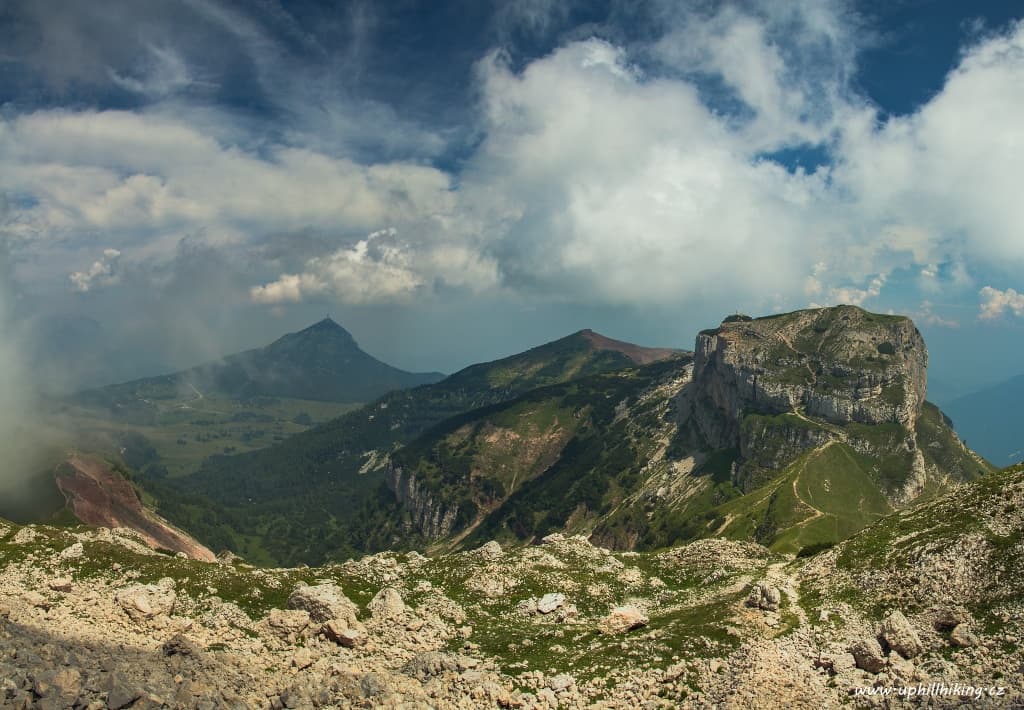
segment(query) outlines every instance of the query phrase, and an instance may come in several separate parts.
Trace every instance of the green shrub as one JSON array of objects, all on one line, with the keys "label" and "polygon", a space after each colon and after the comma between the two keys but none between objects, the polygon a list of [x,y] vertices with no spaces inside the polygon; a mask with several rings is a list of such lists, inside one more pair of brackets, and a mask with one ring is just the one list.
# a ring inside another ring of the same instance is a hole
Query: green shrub
[{"label": "green shrub", "polygon": [[804,546],[797,552],[796,556],[799,558],[805,558],[814,556],[833,547],[836,543],[833,541],[821,541]]}]

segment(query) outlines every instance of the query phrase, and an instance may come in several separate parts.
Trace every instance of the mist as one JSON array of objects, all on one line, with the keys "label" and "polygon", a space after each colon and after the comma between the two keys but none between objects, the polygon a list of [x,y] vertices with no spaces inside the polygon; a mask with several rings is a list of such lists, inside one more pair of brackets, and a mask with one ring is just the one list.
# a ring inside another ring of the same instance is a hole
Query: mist
[{"label": "mist", "polygon": [[34,374],[25,356],[23,332],[13,314],[14,293],[10,254],[7,237],[3,232],[6,211],[4,203],[0,203],[0,516],[19,522],[25,522],[38,516],[55,512],[61,507],[62,498],[53,480],[50,463],[56,443],[50,426],[44,424],[41,416]]}]

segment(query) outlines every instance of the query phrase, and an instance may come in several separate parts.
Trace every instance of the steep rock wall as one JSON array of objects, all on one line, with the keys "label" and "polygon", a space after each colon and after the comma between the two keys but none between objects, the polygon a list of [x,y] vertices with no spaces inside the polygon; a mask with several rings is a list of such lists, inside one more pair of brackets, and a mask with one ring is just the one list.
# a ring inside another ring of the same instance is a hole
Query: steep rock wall
[{"label": "steep rock wall", "polygon": [[793,412],[841,425],[851,423],[870,424],[897,423],[911,431],[922,410],[926,390],[927,349],[918,330],[908,318],[871,314],[852,306],[810,310],[760,319],[740,319],[724,322],[719,328],[699,334],[696,340],[691,416],[711,448],[743,448],[741,420],[747,413],[774,414]]},{"label": "steep rock wall", "polygon": [[385,467],[385,481],[409,516],[411,531],[431,540],[441,539],[451,533],[458,515],[458,506],[454,504],[447,506],[436,500],[417,479],[414,474],[404,472],[402,468],[395,465],[389,461]]}]

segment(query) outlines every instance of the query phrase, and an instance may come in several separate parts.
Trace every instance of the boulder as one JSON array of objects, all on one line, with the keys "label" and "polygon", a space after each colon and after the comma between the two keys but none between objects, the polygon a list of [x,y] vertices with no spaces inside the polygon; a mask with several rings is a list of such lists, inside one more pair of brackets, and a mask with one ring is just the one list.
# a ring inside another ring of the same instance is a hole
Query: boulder
[{"label": "boulder", "polygon": [[52,608],[53,604],[49,599],[40,593],[34,590],[29,590],[23,594],[23,598],[30,606],[41,609],[45,611]]},{"label": "boulder", "polygon": [[566,623],[576,623],[578,616],[578,610],[575,604],[565,604],[558,608],[556,615],[559,621]]},{"label": "boulder", "polygon": [[957,626],[965,623],[969,621],[970,617],[965,611],[951,607],[939,607],[933,611],[933,626],[936,631],[943,632],[950,632]]},{"label": "boulder", "polygon": [[65,593],[73,591],[73,581],[67,577],[60,577],[52,580],[48,583],[49,588],[54,591]]},{"label": "boulder", "polygon": [[357,617],[357,607],[344,593],[337,585],[330,583],[324,583],[312,586],[303,584],[298,585],[289,597],[287,603],[289,609],[306,611],[314,623],[323,623],[333,619],[344,618],[354,622]]},{"label": "boulder", "polygon": [[530,616],[539,612],[537,607],[538,601],[535,597],[530,597],[519,602],[516,607],[517,612],[523,615]]},{"label": "boulder", "polygon": [[392,587],[385,587],[377,593],[368,605],[368,609],[374,618],[381,619],[393,618],[401,616],[405,613],[406,609],[404,602],[399,592]]},{"label": "boulder", "polygon": [[216,555],[216,561],[219,563],[229,565],[245,561],[242,557],[229,550],[225,549]]},{"label": "boulder", "polygon": [[881,625],[879,636],[888,647],[904,658],[911,659],[921,654],[924,650],[921,640],[907,618],[899,610],[894,610],[887,614]]},{"label": "boulder", "polygon": [[781,605],[781,591],[777,588],[763,583],[754,585],[746,601],[747,606],[768,611],[778,611]]},{"label": "boulder", "polygon": [[430,651],[416,655],[402,667],[402,673],[421,680],[440,675],[446,672],[457,672],[465,668],[456,655],[434,651]]},{"label": "boulder", "polygon": [[11,539],[11,543],[19,545],[28,544],[33,542],[40,536],[33,527],[24,527],[17,532]]},{"label": "boulder", "polygon": [[295,651],[292,657],[292,665],[299,670],[303,670],[311,666],[315,659],[309,648],[301,647]]},{"label": "boulder", "polygon": [[270,612],[265,620],[265,624],[270,633],[280,639],[287,642],[294,642],[297,638],[310,624],[310,615],[307,611],[299,609],[295,610],[283,610],[275,609]]},{"label": "boulder", "polygon": [[350,628],[343,630],[337,634],[336,641],[339,645],[348,648],[354,648],[365,644],[367,640],[367,636],[365,632],[357,628]]},{"label": "boulder", "polygon": [[162,654],[166,657],[198,657],[201,651],[198,645],[193,641],[181,633],[177,633],[161,646]]},{"label": "boulder", "polygon": [[496,540],[491,540],[475,550],[475,555],[486,561],[494,561],[502,558],[504,553],[500,544]]},{"label": "boulder", "polygon": [[880,645],[877,640],[873,639],[863,639],[854,643],[849,649],[854,659],[856,667],[873,674],[878,674],[885,668],[887,661]]},{"label": "boulder", "polygon": [[544,614],[548,614],[563,606],[565,602],[565,596],[560,593],[548,593],[541,597],[537,603],[536,608],[539,613]]},{"label": "boulder", "polygon": [[351,624],[346,619],[337,619],[326,622],[321,628],[321,632],[328,639],[344,647],[351,648],[361,645],[366,642],[366,635],[365,630],[360,622],[355,622]]},{"label": "boulder", "polygon": [[112,710],[119,710],[130,706],[143,696],[143,691],[135,685],[129,682],[126,676],[120,672],[115,671],[109,674],[106,680],[107,706]]},{"label": "boulder", "polygon": [[138,623],[169,615],[173,612],[177,600],[177,596],[173,587],[173,581],[167,580],[162,580],[157,584],[135,585],[119,591],[115,595],[115,599],[133,621]]},{"label": "boulder", "polygon": [[645,626],[649,621],[648,616],[635,606],[627,605],[614,608],[600,623],[599,630],[606,634],[615,634],[624,633]]},{"label": "boulder", "polygon": [[546,679],[546,687],[557,694],[566,692],[570,692],[576,688],[576,682],[572,675],[566,673],[562,673]]},{"label": "boulder", "polygon": [[955,626],[950,633],[950,641],[952,645],[959,647],[971,647],[976,646],[980,643],[980,639],[974,634],[966,624],[961,623]]}]

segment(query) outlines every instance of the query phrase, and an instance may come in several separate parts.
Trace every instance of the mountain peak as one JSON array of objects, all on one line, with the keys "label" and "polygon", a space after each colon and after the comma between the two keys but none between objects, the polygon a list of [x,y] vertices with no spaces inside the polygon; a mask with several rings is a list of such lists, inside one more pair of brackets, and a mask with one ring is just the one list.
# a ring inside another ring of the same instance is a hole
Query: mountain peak
[{"label": "mountain peak", "polygon": [[638,365],[642,365],[667,359],[683,352],[679,349],[646,347],[623,341],[613,339],[603,335],[591,329],[587,328],[579,331],[575,335],[584,338],[594,350],[614,351],[623,354]]},{"label": "mountain peak", "polygon": [[328,316],[299,332],[340,332],[348,334],[347,330],[329,316]]}]

